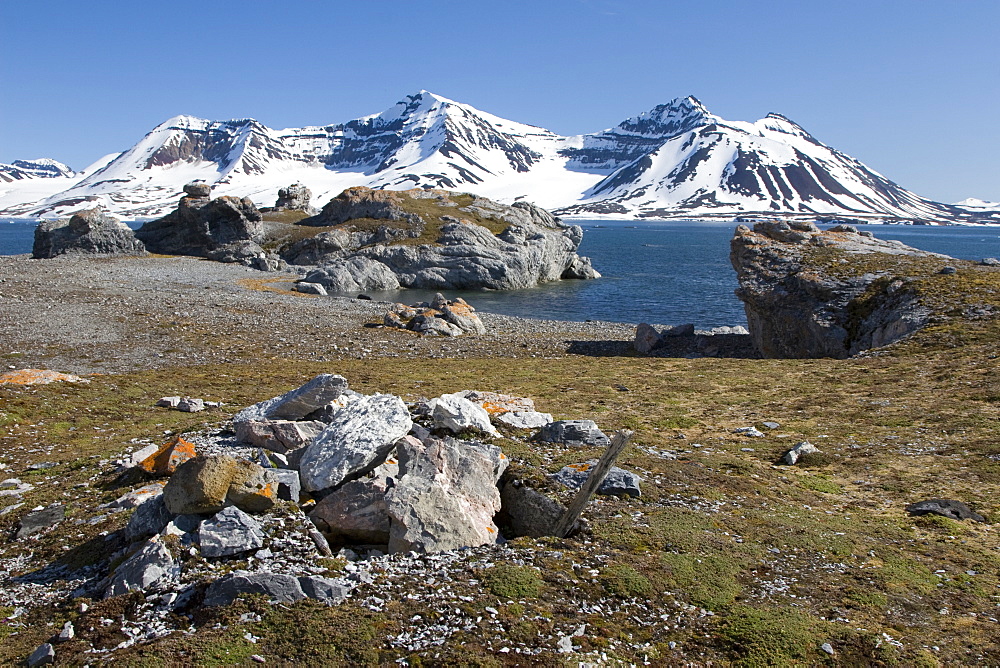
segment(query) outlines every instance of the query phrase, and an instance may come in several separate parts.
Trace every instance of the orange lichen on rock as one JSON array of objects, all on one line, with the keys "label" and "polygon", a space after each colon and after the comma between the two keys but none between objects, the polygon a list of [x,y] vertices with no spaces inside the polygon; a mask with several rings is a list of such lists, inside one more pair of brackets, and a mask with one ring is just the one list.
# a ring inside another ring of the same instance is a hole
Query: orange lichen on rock
[{"label": "orange lichen on rock", "polygon": [[0,384],[27,385],[45,384],[56,382],[85,383],[89,381],[78,376],[56,372],[51,370],[33,369],[23,369],[6,372],[0,375]]},{"label": "orange lichen on rock", "polygon": [[491,415],[497,415],[512,411],[535,411],[533,399],[488,391],[472,391],[466,392],[466,398],[479,405]]},{"label": "orange lichen on rock", "polygon": [[162,446],[155,452],[138,463],[139,467],[151,474],[158,476],[165,476],[172,475],[180,465],[196,456],[196,446],[177,435]]}]

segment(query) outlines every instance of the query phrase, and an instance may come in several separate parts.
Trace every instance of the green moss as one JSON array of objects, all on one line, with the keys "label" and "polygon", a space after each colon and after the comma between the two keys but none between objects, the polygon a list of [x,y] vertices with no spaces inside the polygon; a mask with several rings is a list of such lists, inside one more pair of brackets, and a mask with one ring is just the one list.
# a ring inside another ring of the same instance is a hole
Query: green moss
[{"label": "green moss", "polygon": [[527,566],[522,566],[506,563],[499,563],[493,567],[483,571],[481,577],[487,588],[496,596],[505,600],[517,600],[535,598],[539,596],[542,584],[541,576],[535,568]]},{"label": "green moss", "polygon": [[605,569],[601,574],[600,579],[601,583],[607,592],[618,597],[625,598],[648,596],[652,591],[650,580],[629,565],[614,565]]},{"label": "green moss", "polygon": [[941,581],[928,567],[914,559],[902,557],[893,557],[886,559],[878,574],[884,585],[889,591],[914,591],[920,594],[925,595],[933,593]]},{"label": "green moss", "polygon": [[771,667],[800,665],[808,659],[819,659],[816,648],[825,641],[817,633],[816,623],[806,615],[792,610],[761,607],[735,606],[724,619],[719,630],[721,638],[730,647],[735,666]]},{"label": "green moss", "polygon": [[830,480],[827,476],[820,474],[811,476],[800,478],[798,483],[804,488],[829,494],[839,494],[843,492],[842,486]]},{"label": "green moss", "polygon": [[720,555],[713,556],[689,554],[665,554],[660,557],[661,565],[670,588],[687,596],[691,602],[711,610],[719,610],[731,604],[739,596],[743,589],[738,580],[745,566],[741,558],[730,558]]}]

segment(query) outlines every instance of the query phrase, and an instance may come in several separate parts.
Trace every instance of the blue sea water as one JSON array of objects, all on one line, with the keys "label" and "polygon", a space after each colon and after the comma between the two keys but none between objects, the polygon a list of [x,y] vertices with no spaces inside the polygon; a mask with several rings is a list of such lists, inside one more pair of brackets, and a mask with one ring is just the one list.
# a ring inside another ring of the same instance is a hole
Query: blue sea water
[{"label": "blue sea water", "polygon": [[[685,221],[641,222],[572,221],[585,228],[584,240],[579,253],[590,257],[603,278],[595,281],[563,281],[521,291],[448,293],[449,297],[462,296],[480,311],[527,317],[563,320],[601,320],[632,323],[675,324],[694,323],[699,329],[746,323],[742,305],[733,293],[737,285],[735,273],[729,263],[729,246],[736,224]],[[1000,227],[952,227],[864,225],[879,238],[896,239],[917,248],[972,260],[1000,256]],[[35,221],[1,219],[0,224],[0,256],[31,252]],[[372,297],[412,303],[430,298],[433,292],[410,290],[393,293],[369,293]]]}]

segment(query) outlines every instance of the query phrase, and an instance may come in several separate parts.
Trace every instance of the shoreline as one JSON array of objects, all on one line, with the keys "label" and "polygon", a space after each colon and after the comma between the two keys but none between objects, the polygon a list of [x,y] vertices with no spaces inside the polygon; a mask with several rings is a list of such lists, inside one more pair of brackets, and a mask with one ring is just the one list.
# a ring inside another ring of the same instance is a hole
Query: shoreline
[{"label": "shoreline", "polygon": [[446,357],[550,357],[567,355],[574,344],[586,343],[595,355],[631,347],[636,324],[598,321],[582,322],[533,319],[477,311],[489,331],[484,336],[430,337],[379,326],[388,303],[334,296],[320,297],[271,288],[268,284],[285,276],[191,257],[145,257],[67,256],[36,261],[24,254],[0,257],[0,357],[4,367],[50,368],[69,373],[113,373],[178,365],[249,361],[274,356],[320,361],[342,358],[394,357],[405,358]]}]

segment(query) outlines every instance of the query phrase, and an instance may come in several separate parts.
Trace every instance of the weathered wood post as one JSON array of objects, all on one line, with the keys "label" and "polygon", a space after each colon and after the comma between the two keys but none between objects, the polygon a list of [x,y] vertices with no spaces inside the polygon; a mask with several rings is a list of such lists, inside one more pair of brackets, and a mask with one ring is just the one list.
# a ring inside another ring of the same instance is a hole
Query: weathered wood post
[{"label": "weathered wood post", "polygon": [[555,536],[564,537],[571,531],[591,497],[600,486],[621,453],[627,445],[634,432],[630,430],[621,430],[616,433],[608,447],[596,465],[592,468],[588,477],[583,484],[567,510],[555,525],[553,532]]}]

